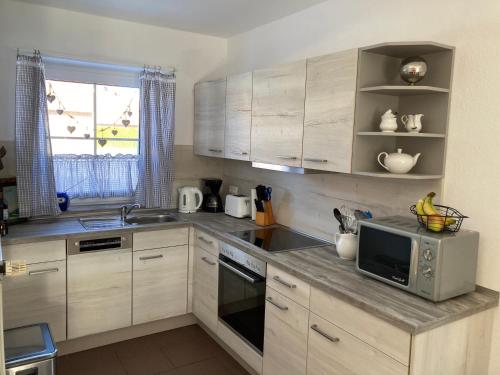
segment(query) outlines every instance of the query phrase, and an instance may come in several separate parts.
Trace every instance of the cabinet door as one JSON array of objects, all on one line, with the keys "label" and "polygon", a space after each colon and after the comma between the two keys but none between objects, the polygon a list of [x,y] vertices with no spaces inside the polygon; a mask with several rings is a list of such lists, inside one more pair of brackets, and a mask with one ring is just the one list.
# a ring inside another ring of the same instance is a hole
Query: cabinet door
[{"label": "cabinet door", "polygon": [[300,167],[302,158],[302,148],[305,92],[306,66],[305,61],[300,61],[268,69],[256,70],[253,75],[253,91],[251,145],[251,157],[252,161],[281,165]]},{"label": "cabinet door", "polygon": [[225,158],[232,159],[250,161],[250,155],[251,119],[252,97],[252,72],[227,77],[226,102],[226,117],[225,140]]},{"label": "cabinet door", "polygon": [[263,375],[306,375],[308,325],[309,313],[310,311],[268,287],[266,291],[266,308],[265,325],[264,348]]},{"label": "cabinet door", "polygon": [[119,250],[109,250],[68,256],[68,267],[68,339],[75,338],[125,327],[131,326],[132,288],[132,256],[131,249],[123,249]]},{"label": "cabinet door", "polygon": [[4,328],[11,328],[43,322],[48,323],[55,341],[66,341],[66,260],[58,261],[28,265],[27,274],[22,276],[5,278],[3,282],[4,317]]},{"label": "cabinet door", "polygon": [[218,259],[214,256],[199,247],[195,247],[194,279],[193,302],[193,312],[195,316],[214,332],[217,332],[218,312]]},{"label": "cabinet door", "polygon": [[365,343],[343,330],[311,313],[309,324],[309,339],[308,348],[307,371],[307,375],[408,375],[408,367],[388,356],[382,352]]},{"label": "cabinet door", "polygon": [[187,288],[188,254],[188,246],[178,246],[166,248],[133,252],[133,324],[138,324],[180,315],[187,313]]},{"label": "cabinet door", "polygon": [[358,50],[353,49],[307,60],[307,73],[304,130],[303,155],[302,167],[314,169],[338,172],[351,173],[351,163],[353,136]]},{"label": "cabinet door", "polygon": [[195,89],[194,134],[194,153],[198,155],[217,157],[224,158],[224,144],[225,112],[226,79],[214,81],[204,82],[196,84]]}]

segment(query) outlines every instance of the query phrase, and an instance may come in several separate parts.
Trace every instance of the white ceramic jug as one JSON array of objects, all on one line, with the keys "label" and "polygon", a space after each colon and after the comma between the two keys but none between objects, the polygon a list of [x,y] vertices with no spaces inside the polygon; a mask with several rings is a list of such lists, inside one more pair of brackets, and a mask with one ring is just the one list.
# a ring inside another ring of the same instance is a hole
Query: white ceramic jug
[{"label": "white ceramic jug", "polygon": [[401,120],[403,124],[404,124],[407,131],[413,133],[417,133],[421,131],[422,129],[422,125],[421,120],[424,115],[422,114],[411,114],[409,115],[405,115],[401,116]]}]

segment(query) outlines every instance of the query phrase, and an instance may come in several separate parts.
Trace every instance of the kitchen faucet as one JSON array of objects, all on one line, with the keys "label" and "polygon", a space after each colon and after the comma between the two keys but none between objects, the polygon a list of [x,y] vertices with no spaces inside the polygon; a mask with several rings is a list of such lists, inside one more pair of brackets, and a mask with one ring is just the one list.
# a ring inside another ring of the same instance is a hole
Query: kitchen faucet
[{"label": "kitchen faucet", "polygon": [[120,207],[121,221],[124,222],[127,218],[127,217],[131,212],[132,210],[136,208],[140,208],[140,204],[135,204],[131,205],[124,205]]}]

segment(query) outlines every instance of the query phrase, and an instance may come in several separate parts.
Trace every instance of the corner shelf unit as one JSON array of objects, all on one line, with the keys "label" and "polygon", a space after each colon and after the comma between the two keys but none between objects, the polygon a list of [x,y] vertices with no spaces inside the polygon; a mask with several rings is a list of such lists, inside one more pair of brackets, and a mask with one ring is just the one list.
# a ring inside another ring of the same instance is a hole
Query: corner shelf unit
[{"label": "corner shelf unit", "polygon": [[[454,47],[431,42],[404,42],[402,43],[385,43],[363,48],[359,52],[353,151],[352,173],[358,175],[399,179],[429,180],[442,178],[444,173],[445,156],[454,54]],[[402,148],[403,152],[411,154],[422,153],[415,167],[407,175],[392,174],[384,170],[377,162],[377,157],[380,152],[394,153],[397,148]],[[399,117],[398,121],[399,127],[396,133],[382,133],[379,129],[382,114],[389,109],[400,114],[398,115],[424,113],[422,133],[407,133]],[[427,76],[415,85],[410,86],[400,78],[399,70],[402,60],[411,56],[420,56],[427,60],[428,66]]]}]

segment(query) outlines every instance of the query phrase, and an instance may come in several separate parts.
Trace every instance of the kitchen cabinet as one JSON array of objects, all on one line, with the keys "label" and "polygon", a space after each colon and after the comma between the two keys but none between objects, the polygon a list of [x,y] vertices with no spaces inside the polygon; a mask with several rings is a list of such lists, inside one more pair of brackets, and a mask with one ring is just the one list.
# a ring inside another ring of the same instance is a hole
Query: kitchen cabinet
[{"label": "kitchen cabinet", "polygon": [[[344,375],[348,374],[355,375],[408,375],[408,368],[404,365],[380,351],[367,344],[333,324],[311,313],[309,323],[309,335],[307,369],[307,375]],[[357,318],[352,317],[353,321]]]},{"label": "kitchen cabinet", "polygon": [[194,153],[198,155],[224,158],[224,142],[225,120],[226,113],[225,109],[226,95],[226,79],[212,81],[202,82],[195,85],[194,94],[195,107],[194,114]]},{"label": "kitchen cabinet", "polygon": [[48,323],[52,334],[55,341],[66,341],[66,260],[54,261],[27,265],[27,275],[8,277],[3,280],[4,325],[5,329],[23,326],[41,322]]},{"label": "kitchen cabinet", "polygon": [[253,92],[252,115],[251,146],[251,160],[257,162],[296,167],[300,167],[302,162],[302,149],[306,71],[306,61],[304,60],[271,68],[258,70],[253,73]]},{"label": "kitchen cabinet", "polygon": [[180,315],[187,313],[187,289],[188,267],[188,245],[137,251],[133,252],[133,308],[132,312],[133,324],[139,324]]},{"label": "kitchen cabinet", "polygon": [[78,254],[68,256],[67,265],[68,276],[67,280],[68,300],[67,310],[68,318],[68,339],[80,337],[130,326],[132,322],[132,249],[109,250]]},{"label": "kitchen cabinet", "polygon": [[252,72],[227,77],[226,102],[225,150],[225,158],[248,161],[250,160],[251,115],[252,103]]},{"label": "kitchen cabinet", "polygon": [[336,172],[350,173],[354,126],[358,49],[353,49],[328,55],[307,59],[307,72],[303,146],[302,167],[312,169]]},{"label": "kitchen cabinet", "polygon": [[264,340],[263,375],[305,375],[306,373],[308,330],[309,311],[305,308],[279,293],[271,288],[267,287],[266,294],[266,310]]},{"label": "kitchen cabinet", "polygon": [[217,332],[218,312],[218,258],[207,251],[196,245],[194,251],[195,256],[194,263],[193,307],[193,312],[195,316],[213,332]]}]

